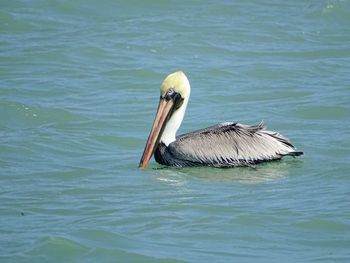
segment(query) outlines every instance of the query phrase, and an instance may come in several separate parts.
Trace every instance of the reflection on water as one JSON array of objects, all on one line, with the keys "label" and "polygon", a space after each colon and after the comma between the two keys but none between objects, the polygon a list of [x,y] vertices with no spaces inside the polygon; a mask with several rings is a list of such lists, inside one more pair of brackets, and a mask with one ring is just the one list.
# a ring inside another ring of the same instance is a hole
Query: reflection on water
[{"label": "reflection on water", "polygon": [[156,171],[155,174],[155,179],[157,180],[165,183],[172,186],[182,186],[186,184],[187,180],[186,181],[187,174],[183,168],[163,167],[159,167],[157,168],[152,168]]},{"label": "reflection on water", "polygon": [[284,178],[292,173],[293,169],[299,166],[299,164],[303,162],[299,159],[288,159],[284,160],[260,164],[253,167],[241,167],[224,169],[207,167],[193,167],[185,168],[163,167],[157,167],[153,168],[156,172],[155,178],[160,181],[165,182],[170,185],[177,186],[184,185],[189,177],[193,177],[201,180],[216,181],[230,182],[246,184],[253,184],[267,182],[265,181],[279,180]]}]

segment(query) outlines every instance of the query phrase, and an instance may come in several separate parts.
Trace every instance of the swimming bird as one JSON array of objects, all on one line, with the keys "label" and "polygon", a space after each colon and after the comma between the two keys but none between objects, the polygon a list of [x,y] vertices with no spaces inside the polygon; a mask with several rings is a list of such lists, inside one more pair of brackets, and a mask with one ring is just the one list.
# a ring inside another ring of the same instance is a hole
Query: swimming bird
[{"label": "swimming bird", "polygon": [[145,168],[153,154],[157,162],[164,165],[181,167],[194,166],[208,166],[212,167],[225,168],[241,166],[251,166],[266,161],[278,160],[285,156],[298,156],[304,153],[296,150],[295,148],[287,138],[276,132],[268,131],[263,123],[256,125],[246,125],[235,122],[225,122],[203,129],[178,136],[175,135],[183,120],[190,96],[190,84],[188,79],[182,71],[177,71],[167,76],[160,87],[160,99],[155,119],[138,167]]}]

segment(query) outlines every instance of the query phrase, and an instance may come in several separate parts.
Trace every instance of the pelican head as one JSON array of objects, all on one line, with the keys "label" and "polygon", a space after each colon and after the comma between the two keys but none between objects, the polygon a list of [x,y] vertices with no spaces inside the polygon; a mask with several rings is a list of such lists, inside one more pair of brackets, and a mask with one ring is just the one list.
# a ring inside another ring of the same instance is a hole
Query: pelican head
[{"label": "pelican head", "polygon": [[184,100],[188,100],[190,95],[190,86],[189,81],[185,74],[181,71],[177,71],[168,75],[164,80],[160,88],[160,93],[161,97],[165,97],[168,92],[172,90],[173,91],[181,95],[181,96]]},{"label": "pelican head", "polygon": [[182,122],[185,112],[190,95],[190,84],[185,74],[181,71],[177,71],[167,76],[164,80],[160,88],[160,99],[155,119],[150,133],[139,165],[142,168],[146,167],[155,150],[160,142],[161,142],[168,146],[172,142],[176,140],[176,133]]}]

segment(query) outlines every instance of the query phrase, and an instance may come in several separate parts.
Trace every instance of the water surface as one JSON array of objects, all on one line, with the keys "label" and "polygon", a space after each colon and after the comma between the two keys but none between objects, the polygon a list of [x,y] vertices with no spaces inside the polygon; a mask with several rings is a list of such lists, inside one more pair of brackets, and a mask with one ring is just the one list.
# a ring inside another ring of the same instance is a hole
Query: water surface
[{"label": "water surface", "polygon": [[[348,262],[350,258],[349,166],[350,158],[350,1],[298,1],[287,3],[276,1],[189,1],[182,3],[175,1],[37,1],[1,1],[0,17],[0,261],[9,262]],[[137,167],[156,110],[160,84],[166,75],[178,69],[184,70],[190,79],[192,87],[191,99],[180,134],[228,120],[254,125],[263,119],[270,129],[279,131],[290,139],[306,156],[298,159],[289,158],[251,168],[223,169],[201,168],[167,169],[152,161],[148,169],[140,171]]]}]

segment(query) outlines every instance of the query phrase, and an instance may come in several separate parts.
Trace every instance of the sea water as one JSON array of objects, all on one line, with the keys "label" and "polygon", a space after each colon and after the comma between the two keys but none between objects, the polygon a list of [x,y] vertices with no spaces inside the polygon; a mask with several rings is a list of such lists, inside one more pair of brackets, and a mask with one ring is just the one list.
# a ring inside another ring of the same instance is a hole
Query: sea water
[{"label": "sea water", "polygon": [[[5,1],[0,2],[0,262],[350,262],[350,2],[346,0],[306,1],[144,1],[129,0],[77,1]],[[203,168],[166,168],[152,161],[147,169],[138,170],[138,164],[154,118],[159,96],[159,87],[165,76],[176,70],[184,70],[192,85],[191,97],[180,134],[226,121],[255,124],[263,120],[270,130],[275,130],[287,137],[305,154],[302,158],[289,158],[248,168],[223,169]]]}]

